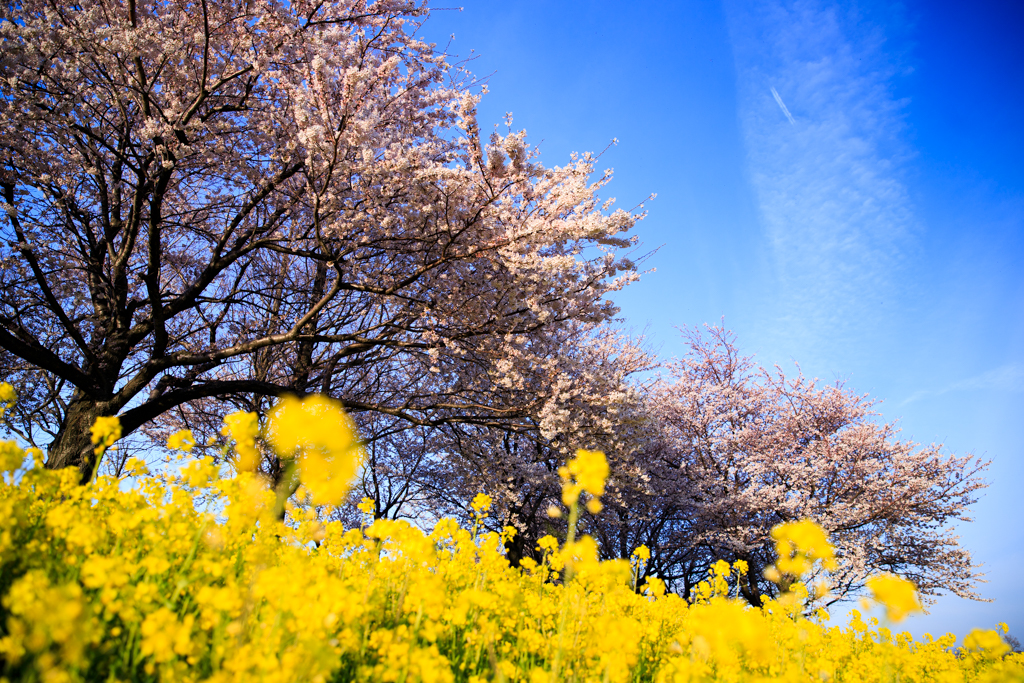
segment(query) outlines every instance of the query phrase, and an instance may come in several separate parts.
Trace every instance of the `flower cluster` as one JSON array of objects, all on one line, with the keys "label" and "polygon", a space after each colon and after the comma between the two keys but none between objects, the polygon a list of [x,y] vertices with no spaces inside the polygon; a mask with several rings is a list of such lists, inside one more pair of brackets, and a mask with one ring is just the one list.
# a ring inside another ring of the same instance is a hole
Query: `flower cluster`
[{"label": "flower cluster", "polygon": [[[332,519],[330,507],[312,502],[335,499],[356,465],[357,441],[337,407],[321,399],[291,400],[275,411],[263,436],[298,463],[299,486],[285,504],[285,522],[273,513],[277,494],[260,476],[240,466],[231,473],[210,458],[192,459],[176,472],[136,475],[133,486],[104,475],[83,486],[77,472],[40,469],[13,442],[4,443],[0,490],[0,681],[365,681],[447,683],[590,681],[675,683],[716,680],[973,681],[1024,680],[1024,657],[1008,653],[996,631],[976,631],[955,651],[953,635],[919,642],[855,615],[848,628],[828,627],[775,600],[756,610],[730,595],[728,577],[748,571],[745,563],[718,563],[692,603],[665,591],[665,583],[651,575],[638,587],[650,551],[637,547],[632,565],[624,560],[600,561],[595,540],[541,538],[544,560],[512,568],[504,555],[505,534],[469,531],[450,519],[441,519],[429,534],[406,522],[382,519],[348,530]],[[824,534],[804,521],[777,534],[793,543],[788,561],[828,559]],[[598,497],[608,472],[602,458],[584,451],[575,459],[569,484]],[[906,595],[885,581],[876,585],[875,598],[906,610]],[[255,432],[240,419],[228,430],[242,449]],[[471,505],[479,517],[487,513],[490,499],[482,494]],[[181,449],[191,441],[180,435],[173,443]]]},{"label": "flower cluster", "polygon": [[602,508],[599,498],[603,495],[605,483],[610,471],[604,452],[581,449],[576,452],[576,457],[568,461],[566,465],[560,468],[558,472],[563,483],[562,500],[566,506],[574,506],[583,492],[589,493],[591,497],[587,504],[588,510],[593,514],[599,513]]},{"label": "flower cluster", "polygon": [[91,439],[92,443],[95,447],[95,454],[99,456],[112,446],[114,442],[121,438],[122,432],[120,423],[117,417],[99,416],[91,428]]},{"label": "flower cluster", "polygon": [[[811,573],[818,562],[823,569],[836,571],[835,551],[825,532],[819,525],[808,519],[780,524],[772,529],[771,534],[774,541],[777,558],[775,565],[767,567],[764,572],[764,576],[788,592],[791,588],[798,596],[801,590],[807,591],[800,579]],[[822,597],[827,590],[827,583],[818,583],[815,597]]]},{"label": "flower cluster", "polygon": [[183,429],[176,432],[169,437],[166,446],[170,450],[179,450],[189,454],[195,445],[195,439],[191,430],[187,429]]},{"label": "flower cluster", "polygon": [[891,574],[883,574],[868,578],[867,586],[874,600],[884,606],[888,618],[895,622],[901,621],[909,614],[922,611],[922,606],[913,582]]},{"label": "flower cluster", "polygon": [[335,505],[344,501],[350,483],[355,474],[361,456],[354,425],[339,403],[325,397],[314,395],[302,400],[292,396],[285,396],[272,411],[270,418],[269,439],[283,459],[296,462],[298,476],[311,493],[314,504]]},{"label": "flower cluster", "polygon": [[222,435],[234,441],[237,461],[238,470],[253,472],[259,464],[257,448],[255,442],[259,432],[258,417],[256,413],[239,411],[228,415],[224,418],[224,426],[222,430]]},{"label": "flower cluster", "polygon": [[6,410],[16,402],[17,394],[14,388],[10,383],[2,382],[0,385],[0,417],[2,417]]}]

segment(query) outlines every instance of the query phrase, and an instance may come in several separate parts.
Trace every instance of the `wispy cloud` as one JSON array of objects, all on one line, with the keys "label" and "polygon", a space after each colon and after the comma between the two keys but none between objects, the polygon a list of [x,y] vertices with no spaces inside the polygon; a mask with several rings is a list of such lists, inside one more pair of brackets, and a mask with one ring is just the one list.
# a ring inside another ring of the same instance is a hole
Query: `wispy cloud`
[{"label": "wispy cloud", "polygon": [[953,392],[964,391],[993,391],[1017,393],[1024,392],[1024,363],[1014,361],[966,379],[951,383],[939,389],[931,390],[925,389],[917,391],[902,401],[898,406],[902,407],[927,397],[936,397]]},{"label": "wispy cloud", "polygon": [[794,118],[784,103],[782,99],[774,87],[771,87],[771,92],[776,101],[781,109],[789,121],[791,125],[795,125],[795,121]]},{"label": "wispy cloud", "polygon": [[[785,355],[795,354],[810,363],[838,345],[853,348],[898,318],[906,255],[914,248],[917,222],[901,172],[909,148],[903,141],[902,105],[892,94],[890,58],[884,51],[884,36],[844,14],[845,9],[824,0],[726,0],[737,69],[740,117],[748,155],[748,170],[768,244],[775,280],[765,291],[762,317],[766,341]],[[800,120],[800,126],[778,93],[781,89]],[[774,104],[782,108],[789,123],[780,118]],[[764,84],[773,83],[768,97]]]}]

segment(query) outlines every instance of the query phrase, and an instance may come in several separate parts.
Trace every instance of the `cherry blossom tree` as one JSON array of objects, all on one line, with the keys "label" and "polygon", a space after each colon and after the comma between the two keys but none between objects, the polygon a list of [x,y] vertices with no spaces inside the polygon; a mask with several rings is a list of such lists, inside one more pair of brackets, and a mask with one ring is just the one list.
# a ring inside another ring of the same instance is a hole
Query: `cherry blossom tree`
[{"label": "cherry blossom tree", "polygon": [[988,463],[969,455],[947,454],[938,445],[924,446],[900,439],[896,425],[879,421],[875,401],[850,391],[840,383],[823,386],[800,375],[787,377],[780,368],[766,370],[738,352],[733,334],[718,328],[686,333],[691,353],[669,366],[671,379],[663,381],[648,396],[650,414],[660,426],[657,435],[646,440],[643,462],[647,477],[633,479],[636,485],[626,491],[618,510],[626,523],[615,523],[616,505],[606,506],[605,553],[625,555],[625,550],[645,542],[652,550],[651,571],[669,580],[683,594],[706,576],[708,567],[718,559],[747,561],[750,576],[739,588],[750,604],[760,605],[762,595],[774,595],[775,585],[761,577],[764,569],[775,561],[770,529],[777,524],[809,517],[824,527],[837,547],[838,570],[828,576],[834,602],[861,590],[868,575],[885,570],[913,580],[926,597],[945,590],[963,597],[978,598],[973,588],[980,577],[968,551],[959,545],[953,524],[968,520],[967,510],[985,484],[980,476]]},{"label": "cherry blossom tree", "polygon": [[564,533],[564,521],[552,520],[547,513],[550,506],[561,506],[561,483],[556,471],[582,444],[607,451],[619,469],[631,443],[620,438],[630,414],[641,401],[644,384],[634,380],[637,374],[654,367],[654,359],[644,347],[643,339],[631,339],[607,326],[595,328],[578,324],[546,337],[547,346],[534,334],[530,340],[538,366],[532,372],[503,375],[492,399],[496,405],[518,406],[518,418],[501,422],[451,421],[428,427],[406,428],[402,422],[380,414],[362,428],[368,442],[367,460],[348,509],[340,513],[349,524],[360,517],[354,506],[363,496],[374,500],[374,515],[409,518],[427,526],[442,515],[471,521],[470,501],[480,492],[491,496],[492,507],[485,524],[496,531],[510,525],[518,531],[506,546],[512,563],[534,554],[537,539],[548,533]]},{"label": "cherry blossom tree", "polygon": [[87,0],[72,4],[29,0],[0,7],[0,188],[7,219],[0,229],[0,372],[23,391],[8,428],[48,449],[48,467],[78,466],[87,479],[96,467],[88,429],[97,416],[117,414],[126,435],[162,416],[197,417],[209,412],[211,399],[254,404],[284,393],[324,392],[341,399],[352,413],[384,416],[408,426],[432,428],[455,423],[501,428],[539,413],[533,402],[521,403],[533,374],[552,371],[546,353],[567,330],[597,326],[616,313],[606,295],[637,278],[628,232],[640,215],[611,208],[596,196],[611,174],[593,177],[595,157],[577,154],[563,167],[545,168],[521,131],[496,132],[483,144],[474,110],[482,91],[466,71],[416,36],[428,8],[410,0],[288,0]]},{"label": "cherry blossom tree", "polygon": [[561,480],[556,472],[580,447],[605,451],[617,476],[628,476],[630,455],[635,442],[626,437],[647,384],[637,378],[657,364],[641,337],[635,339],[607,327],[585,336],[581,333],[571,334],[549,353],[548,372],[538,373],[530,388],[545,399],[531,415],[524,428],[512,429],[459,424],[446,429],[439,449],[444,455],[428,484],[435,507],[445,514],[458,514],[477,491],[491,495],[493,507],[488,521],[496,531],[508,525],[516,529],[516,535],[506,544],[509,560],[515,565],[523,556],[536,558],[536,541],[548,532],[558,535],[565,533],[565,519],[550,519],[548,509],[555,508],[564,513],[561,498]]}]

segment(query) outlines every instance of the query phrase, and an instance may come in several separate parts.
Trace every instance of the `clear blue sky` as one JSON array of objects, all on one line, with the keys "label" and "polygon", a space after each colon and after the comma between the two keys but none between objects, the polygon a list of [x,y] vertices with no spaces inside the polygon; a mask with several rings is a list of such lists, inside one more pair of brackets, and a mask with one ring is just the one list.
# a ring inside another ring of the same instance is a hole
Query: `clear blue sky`
[{"label": "clear blue sky", "polygon": [[[565,162],[571,151],[601,151],[613,137],[620,143],[600,160],[617,174],[607,194],[628,208],[657,192],[638,234],[647,248],[662,247],[647,264],[656,270],[618,298],[630,327],[647,330],[664,357],[682,353],[675,327],[724,320],[761,364],[800,362],[806,374],[827,380],[846,379],[851,387],[884,400],[884,418],[900,420],[905,437],[991,458],[990,486],[974,509],[975,523],[962,525],[962,540],[987,572],[986,604],[945,597],[926,615],[905,622],[914,635],[987,628],[1004,619],[1024,639],[1024,259],[1024,4],[1014,1],[835,4],[823,1],[546,2],[465,0],[463,10],[436,12],[428,22],[427,35],[462,56],[479,55],[470,68],[479,75],[492,74],[480,112],[483,131],[511,111],[551,166]],[[792,121],[772,94],[774,87]]]}]

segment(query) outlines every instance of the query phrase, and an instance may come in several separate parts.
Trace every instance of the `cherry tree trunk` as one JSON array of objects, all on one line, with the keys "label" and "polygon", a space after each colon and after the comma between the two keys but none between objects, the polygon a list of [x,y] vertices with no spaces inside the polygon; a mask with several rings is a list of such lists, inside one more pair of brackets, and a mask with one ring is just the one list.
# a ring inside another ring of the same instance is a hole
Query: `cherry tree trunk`
[{"label": "cherry tree trunk", "polygon": [[68,406],[64,421],[56,437],[49,447],[45,466],[50,469],[60,469],[68,467],[76,467],[80,470],[82,483],[86,483],[91,479],[98,463],[91,440],[91,428],[95,421],[101,414],[98,403],[91,399],[79,395],[74,397]]}]

